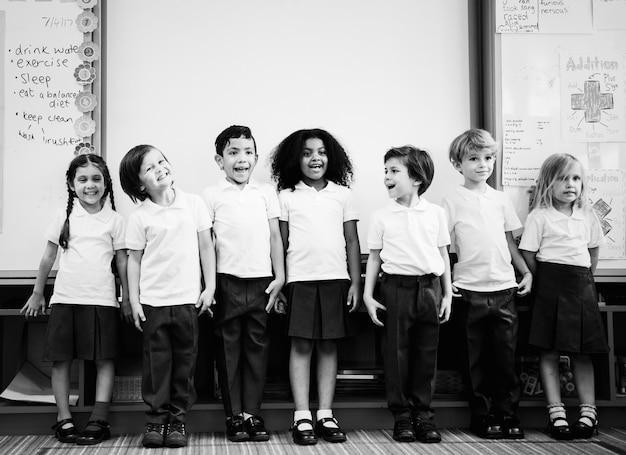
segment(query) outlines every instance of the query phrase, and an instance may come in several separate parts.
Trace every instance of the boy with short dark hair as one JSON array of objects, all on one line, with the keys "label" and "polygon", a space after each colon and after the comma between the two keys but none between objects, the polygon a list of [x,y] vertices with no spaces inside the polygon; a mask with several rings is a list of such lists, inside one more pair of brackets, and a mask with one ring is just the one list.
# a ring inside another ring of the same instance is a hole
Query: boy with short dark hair
[{"label": "boy with short dark hair", "polygon": [[[449,156],[453,166],[464,176],[464,183],[444,198],[443,205],[458,257],[453,269],[453,291],[462,298],[455,304],[455,315],[464,323],[467,346],[465,373],[468,384],[471,413],[470,429],[481,437],[489,439],[523,439],[524,434],[515,415],[519,403],[520,387],[515,368],[515,356],[518,328],[518,318],[515,306],[515,295],[528,295],[532,284],[532,276],[516,244],[512,231],[519,229],[522,225],[511,203],[505,194],[490,187],[487,182],[494,168],[498,145],[488,132],[480,129],[471,129],[456,137],[450,147]],[[517,285],[513,264],[524,276]]]},{"label": "boy with short dark hair", "polygon": [[255,141],[249,127],[234,125],[219,134],[215,142],[216,151],[215,160],[225,174],[225,179],[203,191],[202,195],[213,223],[217,260],[217,285],[214,312],[217,339],[216,356],[218,375],[226,416],[227,438],[232,441],[266,441],[270,437],[259,414],[267,368],[269,351],[268,314],[277,303],[277,298],[285,280],[283,247],[278,220],[280,209],[276,192],[272,186],[251,181],[251,175],[258,159]]},{"label": "boy with short dark hair", "polygon": [[[433,422],[434,412],[431,406],[436,365],[440,323],[449,320],[452,295],[450,279],[450,268],[447,247],[450,241],[443,209],[425,200],[422,195],[431,184],[434,173],[434,165],[428,153],[411,146],[390,149],[385,155],[385,185],[392,201],[388,206],[373,213],[368,238],[370,252],[367,265],[363,299],[373,323],[383,327],[382,345],[387,401],[395,421],[393,438],[400,442],[411,442],[417,439],[426,443],[438,443],[442,439]],[[381,267],[383,272],[380,290],[382,304],[373,299],[374,289]]]}]

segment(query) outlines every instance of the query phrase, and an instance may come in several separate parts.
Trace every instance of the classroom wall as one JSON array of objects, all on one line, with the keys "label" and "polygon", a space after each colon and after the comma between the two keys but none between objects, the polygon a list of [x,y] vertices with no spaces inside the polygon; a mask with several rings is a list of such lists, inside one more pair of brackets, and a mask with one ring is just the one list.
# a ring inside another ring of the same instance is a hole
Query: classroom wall
[{"label": "classroom wall", "polygon": [[[388,202],[383,182],[383,154],[390,147],[409,143],[430,149],[436,165],[435,181],[425,197],[436,203],[461,178],[447,161],[447,148],[452,138],[470,126],[469,60],[467,1],[449,0],[435,2],[358,0],[266,0],[189,0],[183,3],[162,0],[137,0],[106,3],[105,94],[103,146],[113,174],[117,176],[119,159],[136,144],[149,143],[161,149],[173,165],[176,185],[189,192],[196,192],[224,177],[213,160],[215,136],[230,124],[250,125],[258,143],[259,161],[254,174],[258,180],[270,182],[267,159],[272,148],[295,129],[318,127],[327,129],[343,143],[353,158],[356,178],[353,188],[360,214],[359,231],[362,251],[367,252],[366,238],[370,212]],[[115,191],[119,210],[125,215],[134,207],[116,182]]]}]

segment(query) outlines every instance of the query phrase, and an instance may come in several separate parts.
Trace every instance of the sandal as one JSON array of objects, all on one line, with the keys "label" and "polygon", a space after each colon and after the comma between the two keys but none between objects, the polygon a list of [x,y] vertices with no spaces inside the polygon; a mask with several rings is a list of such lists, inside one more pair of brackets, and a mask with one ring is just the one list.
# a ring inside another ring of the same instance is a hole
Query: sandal
[{"label": "sandal", "polygon": [[598,430],[597,409],[595,405],[587,404],[580,404],[580,416],[577,422],[573,425],[572,430],[573,436],[576,438],[581,438],[588,439],[592,437],[594,433],[599,434]]},{"label": "sandal", "polygon": [[[57,422],[51,427],[55,432],[55,436],[58,441],[64,443],[75,443],[78,436],[78,432],[75,426],[72,418],[68,418]],[[72,424],[72,426],[67,428],[62,427],[67,424]]]},{"label": "sandal", "polygon": [[[563,403],[558,403],[554,404],[551,404],[547,406],[549,414],[549,421],[547,431],[551,437],[557,440],[570,440],[573,436],[568,422],[566,416],[565,408]],[[555,425],[558,422],[566,422],[563,424]]]}]

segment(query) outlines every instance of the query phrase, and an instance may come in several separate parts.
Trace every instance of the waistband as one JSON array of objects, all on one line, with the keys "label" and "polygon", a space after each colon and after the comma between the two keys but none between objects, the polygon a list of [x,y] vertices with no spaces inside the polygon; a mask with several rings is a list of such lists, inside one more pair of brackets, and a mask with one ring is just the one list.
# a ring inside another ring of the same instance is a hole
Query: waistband
[{"label": "waistband", "polygon": [[404,286],[408,285],[417,284],[421,286],[428,285],[440,277],[434,274],[420,275],[404,275],[388,274],[383,272],[382,277],[382,283],[388,282]]},{"label": "waistband", "polygon": [[555,263],[551,262],[547,262],[537,261],[537,267],[542,269],[544,272],[565,273],[579,275],[583,276],[587,275],[591,273],[591,269],[587,267]]}]

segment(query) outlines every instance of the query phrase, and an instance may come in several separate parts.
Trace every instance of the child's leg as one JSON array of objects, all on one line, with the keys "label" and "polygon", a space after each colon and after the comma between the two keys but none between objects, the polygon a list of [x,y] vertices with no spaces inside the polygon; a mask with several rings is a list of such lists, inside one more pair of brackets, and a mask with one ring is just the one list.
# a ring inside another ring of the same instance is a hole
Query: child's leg
[{"label": "child's leg", "polygon": [[[311,360],[314,344],[313,340],[296,337],[292,337],[291,342],[289,366],[289,374],[294,403],[296,412],[305,411],[310,413],[309,399],[310,383],[310,372]],[[301,425],[300,430],[312,429]]]},{"label": "child's leg", "polygon": [[[51,377],[51,384],[57,408],[57,421],[59,421],[72,418],[69,405],[70,383],[70,371],[72,360],[66,361],[54,361],[52,366]],[[68,428],[74,425],[69,423],[62,426],[62,428]]]},{"label": "child's leg", "polygon": [[572,435],[570,429],[567,419],[564,405],[561,401],[559,370],[559,352],[552,350],[545,350],[541,353],[539,362],[541,382],[546,395],[547,405],[549,416],[549,431],[552,437],[559,440],[571,439]]},{"label": "child's leg", "polygon": [[95,360],[96,369],[97,373],[96,378],[96,393],[94,406],[88,422],[83,431],[76,442],[81,445],[88,445],[97,444],[111,436],[108,420],[109,410],[113,387],[114,377],[114,361],[110,359]]},{"label": "child's leg", "polygon": [[316,344],[317,362],[317,381],[318,391],[319,409],[327,410],[332,409],[336,383],[337,367],[337,348],[335,340],[318,340]]},{"label": "child's leg", "polygon": [[580,416],[573,429],[575,436],[579,437],[588,438],[593,435],[593,431],[597,429],[597,409],[595,405],[595,380],[593,363],[590,356],[579,354],[572,356],[572,360],[574,368],[574,379],[580,401]]}]

